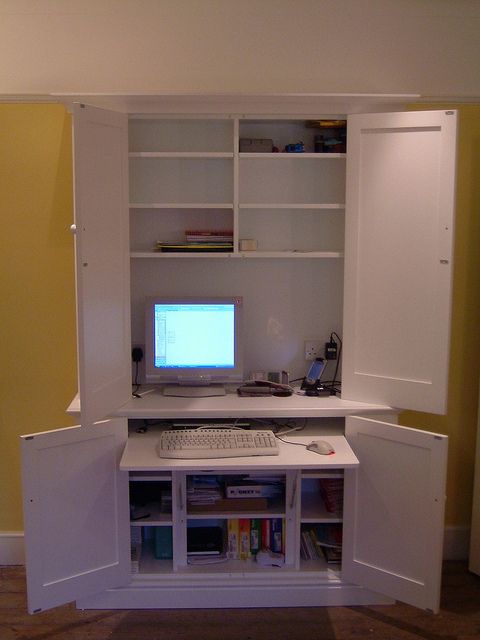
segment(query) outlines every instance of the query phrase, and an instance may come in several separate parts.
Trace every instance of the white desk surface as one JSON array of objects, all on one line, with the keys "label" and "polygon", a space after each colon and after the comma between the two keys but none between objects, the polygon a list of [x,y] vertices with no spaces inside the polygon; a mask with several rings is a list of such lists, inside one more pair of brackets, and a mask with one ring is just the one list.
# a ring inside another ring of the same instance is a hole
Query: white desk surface
[{"label": "white desk surface", "polygon": [[115,415],[119,417],[136,418],[161,418],[166,419],[199,418],[275,418],[339,417],[359,413],[387,412],[393,410],[388,406],[341,399],[337,396],[313,397],[302,396],[295,394],[289,397],[240,397],[235,393],[229,393],[225,396],[200,398],[165,397],[159,389],[138,398],[132,398],[118,409]]},{"label": "white desk surface", "polygon": [[309,451],[304,447],[279,441],[280,454],[273,456],[250,456],[231,458],[201,459],[173,459],[159,458],[156,452],[155,446],[160,433],[159,429],[150,429],[145,433],[132,433],[128,439],[120,464],[120,470],[141,471],[162,471],[173,470],[210,471],[217,472],[224,471],[237,472],[248,471],[294,469],[321,469],[345,468],[358,466],[359,462],[344,436],[337,435],[327,436],[297,435],[293,433],[282,436],[283,440],[306,444],[316,439],[328,440],[335,449],[335,453],[330,455],[322,455]]}]

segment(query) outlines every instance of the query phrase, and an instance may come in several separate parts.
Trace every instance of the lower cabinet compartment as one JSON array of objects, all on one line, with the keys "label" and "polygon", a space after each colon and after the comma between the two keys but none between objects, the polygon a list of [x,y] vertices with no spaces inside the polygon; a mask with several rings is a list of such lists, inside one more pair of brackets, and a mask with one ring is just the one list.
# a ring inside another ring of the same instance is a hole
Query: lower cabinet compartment
[{"label": "lower cabinet compartment", "polygon": [[271,473],[228,473],[224,474],[177,472],[140,474],[134,471],[130,473],[131,561],[133,579],[144,576],[172,576],[200,574],[206,578],[208,574],[250,576],[257,573],[262,576],[272,572],[276,576],[292,573],[298,578],[304,573],[310,580],[315,573],[320,580],[339,580],[341,565],[343,506],[343,470],[296,470]]}]

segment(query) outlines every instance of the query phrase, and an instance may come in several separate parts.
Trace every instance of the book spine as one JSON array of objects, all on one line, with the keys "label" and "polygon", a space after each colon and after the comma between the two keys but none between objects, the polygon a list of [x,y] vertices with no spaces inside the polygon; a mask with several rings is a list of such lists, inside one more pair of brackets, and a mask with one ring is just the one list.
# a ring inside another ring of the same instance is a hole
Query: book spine
[{"label": "book spine", "polygon": [[259,519],[252,519],[250,523],[250,551],[252,555],[256,555],[256,553],[260,550],[261,546],[261,537],[262,539],[261,530],[261,523]]},{"label": "book spine", "polygon": [[283,526],[283,522],[281,518],[272,518],[270,528],[270,548],[272,552],[278,553],[282,553],[283,541],[283,531],[282,533]]},{"label": "book spine", "polygon": [[270,520],[266,518],[262,520],[261,529],[261,548],[266,550],[270,549]]},{"label": "book spine", "polygon": [[228,536],[227,545],[228,547],[227,552],[227,556],[232,559],[238,559],[239,557],[240,542],[239,541],[239,519],[229,519],[227,527],[227,538]]},{"label": "book spine", "polygon": [[241,559],[248,559],[250,556],[250,520],[247,518],[240,518],[239,521],[239,530],[240,550],[239,555]]}]

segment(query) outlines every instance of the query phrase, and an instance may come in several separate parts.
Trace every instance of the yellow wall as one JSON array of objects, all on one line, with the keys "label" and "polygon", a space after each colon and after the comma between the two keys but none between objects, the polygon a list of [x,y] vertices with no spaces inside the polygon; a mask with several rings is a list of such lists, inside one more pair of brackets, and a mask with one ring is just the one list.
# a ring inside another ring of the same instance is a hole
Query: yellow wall
[{"label": "yellow wall", "polygon": [[[451,351],[447,416],[439,416],[406,411],[401,418],[402,424],[419,427],[449,435],[448,479],[447,485],[446,523],[459,526],[469,524],[471,515],[472,494],[480,361],[480,106],[445,104],[427,108],[458,108],[460,113],[455,234]],[[414,109],[426,109],[425,105],[415,105]]]},{"label": "yellow wall", "polygon": [[22,524],[18,435],[73,424],[64,412],[76,391],[74,281],[73,258],[73,238],[68,230],[73,218],[72,191],[71,120],[64,108],[58,105],[10,105],[0,105],[0,213],[1,219],[0,246],[0,350],[2,363],[0,389],[0,484],[1,490],[0,531],[14,531],[23,529]]},{"label": "yellow wall", "polygon": [[[18,435],[73,424],[64,411],[76,391],[73,241],[68,229],[72,221],[72,190],[70,118],[62,106],[54,105],[0,105],[0,208],[2,227],[0,238],[0,298],[2,306],[0,317],[0,351],[2,358],[0,393],[0,485],[2,489],[2,507],[0,511],[0,531],[22,530]],[[480,354],[479,310],[480,304],[480,106],[461,106],[461,112],[454,287],[452,352],[448,414],[442,417],[404,412],[401,422],[447,434],[450,438],[447,502],[447,524],[460,526],[469,524],[470,513]]]}]

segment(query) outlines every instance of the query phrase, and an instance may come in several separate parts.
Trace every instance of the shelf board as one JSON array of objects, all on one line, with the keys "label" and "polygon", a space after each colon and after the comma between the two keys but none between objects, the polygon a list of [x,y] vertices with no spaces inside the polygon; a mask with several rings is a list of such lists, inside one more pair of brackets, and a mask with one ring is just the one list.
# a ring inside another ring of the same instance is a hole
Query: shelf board
[{"label": "shelf board", "polygon": [[273,258],[288,259],[336,259],[343,258],[343,252],[325,251],[256,251],[232,253],[228,252],[177,252],[132,251],[129,256],[133,259],[170,259],[174,258],[187,259],[207,258],[240,259],[269,259]]},{"label": "shelf board", "polygon": [[147,517],[136,520],[130,520],[130,526],[140,527],[147,526],[172,526],[172,513],[167,513],[160,511],[160,505],[157,503],[151,503],[145,506],[151,514]]},{"label": "shelf board", "polygon": [[345,203],[244,203],[239,205],[239,209],[288,209],[321,210],[345,210]]},{"label": "shelf board", "polygon": [[207,259],[220,258],[227,259],[231,258],[236,254],[224,252],[169,252],[141,251],[139,252],[131,252],[130,257],[136,259],[168,259],[174,258],[187,259],[198,258],[202,259],[209,258]]},{"label": "shelf board", "polygon": [[162,482],[166,483],[172,481],[172,476],[170,472],[158,472],[152,473],[151,472],[139,472],[131,472],[129,475],[129,482]]},{"label": "shelf board", "polygon": [[244,152],[240,152],[240,158],[252,158],[273,159],[271,158],[280,159],[313,159],[317,160],[340,159],[346,159],[346,153],[314,153],[310,152],[296,153],[287,153],[283,152],[279,153],[264,153]]},{"label": "shelf board", "polygon": [[155,202],[153,203],[129,203],[129,209],[226,209],[233,210],[233,203],[162,203]]},{"label": "shelf board", "polygon": [[273,511],[263,510],[259,511],[251,510],[242,511],[237,510],[233,511],[205,511],[204,513],[194,512],[188,512],[187,516],[188,520],[223,519],[240,519],[244,518],[248,519],[257,518],[257,519],[264,518],[285,518],[285,511],[279,510]]},{"label": "shelf board", "polygon": [[252,251],[248,252],[243,252],[235,255],[238,257],[250,259],[261,258],[280,258],[297,259],[301,258],[314,259],[334,259],[343,258],[343,252],[331,251]]},{"label": "shelf board", "polygon": [[233,152],[182,152],[178,151],[150,152],[145,151],[141,152],[129,152],[128,157],[133,158],[188,158],[214,159],[217,158],[233,158]]}]

